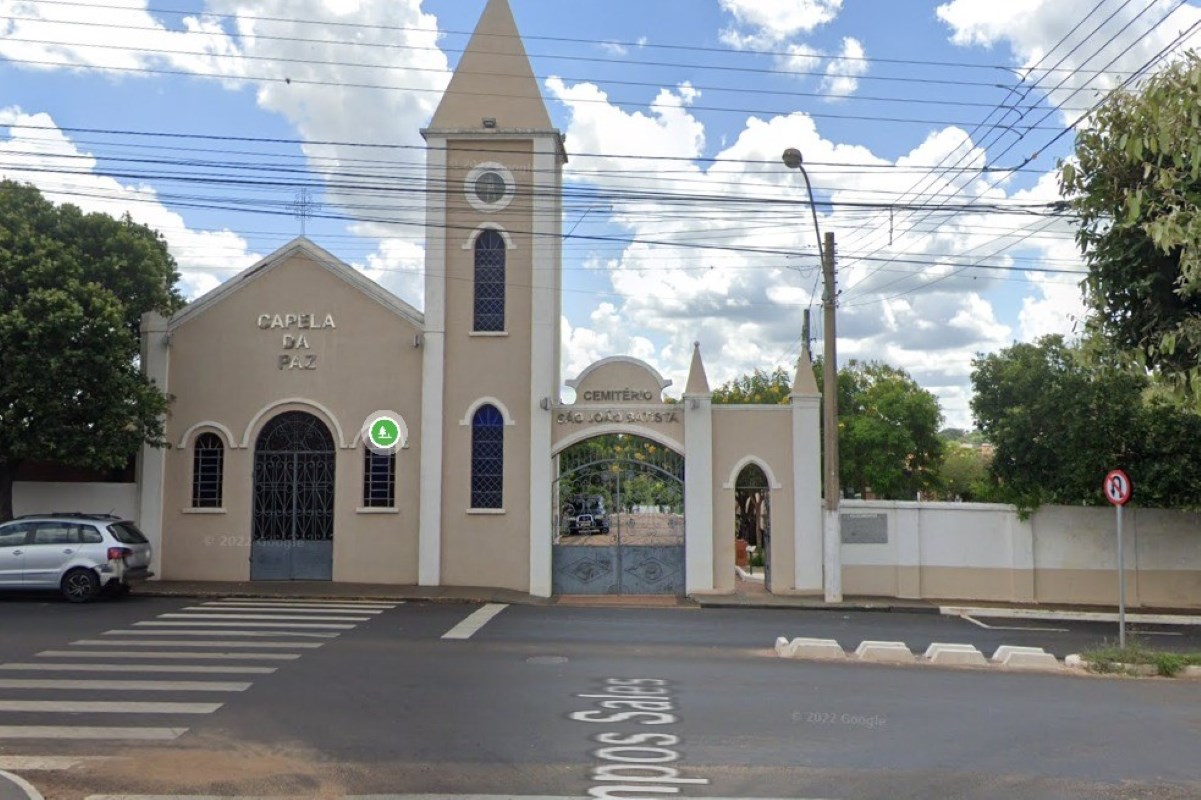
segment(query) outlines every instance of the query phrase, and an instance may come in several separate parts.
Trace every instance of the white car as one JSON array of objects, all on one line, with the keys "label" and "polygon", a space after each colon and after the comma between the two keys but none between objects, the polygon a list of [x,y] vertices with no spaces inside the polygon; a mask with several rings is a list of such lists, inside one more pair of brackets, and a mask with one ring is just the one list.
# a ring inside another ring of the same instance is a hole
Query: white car
[{"label": "white car", "polygon": [[150,577],[151,545],[133,522],[109,515],[52,513],[43,515],[26,515],[0,525],[0,590],[59,590],[69,602],[81,603],[92,600],[104,591],[123,595],[134,585]]}]

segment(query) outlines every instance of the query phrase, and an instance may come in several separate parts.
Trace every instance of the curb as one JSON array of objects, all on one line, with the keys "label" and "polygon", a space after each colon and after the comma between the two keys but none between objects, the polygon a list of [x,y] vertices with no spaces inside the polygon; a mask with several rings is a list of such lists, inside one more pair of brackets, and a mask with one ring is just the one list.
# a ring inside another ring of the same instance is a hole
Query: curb
[{"label": "curb", "polygon": [[541,598],[515,593],[511,596],[430,595],[404,592],[390,593],[353,592],[340,593],[313,591],[301,591],[288,593],[238,588],[223,589],[215,588],[154,588],[143,585],[134,590],[135,597],[152,597],[214,599],[267,599],[290,600],[382,602],[420,602],[454,604],[481,603],[503,603],[513,605],[548,606],[554,604],[555,598]]},{"label": "curb", "polygon": [[[1118,613],[1105,611],[1087,611],[1068,609],[1048,609],[1016,607],[942,606],[939,610],[943,615],[981,617],[987,619],[1002,619],[1048,621],[1067,621],[1109,623],[1117,623],[1120,619]],[[1186,613],[1174,614],[1159,614],[1136,612],[1126,614],[1126,622],[1131,624],[1201,626],[1201,616]]]},{"label": "curb", "polygon": [[923,605],[913,606],[905,606],[868,603],[846,603],[832,604],[818,603],[808,604],[781,602],[747,601],[738,601],[719,596],[691,595],[691,599],[703,608],[734,609],[755,609],[838,612],[891,613],[940,615],[940,607]]},{"label": "curb", "polygon": [[31,784],[22,778],[6,771],[0,771],[0,800],[44,800],[43,795]]}]

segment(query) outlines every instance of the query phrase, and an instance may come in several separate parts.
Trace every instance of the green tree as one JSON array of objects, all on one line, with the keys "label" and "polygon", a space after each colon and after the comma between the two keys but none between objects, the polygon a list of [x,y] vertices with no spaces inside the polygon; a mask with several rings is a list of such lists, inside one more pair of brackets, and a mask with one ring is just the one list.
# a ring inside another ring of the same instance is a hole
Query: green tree
[{"label": "green tree", "polygon": [[164,239],[147,227],[99,214],[86,214],[70,204],[55,208],[32,186],[0,180],[0,521],[12,517],[12,484],[19,464],[35,459],[94,469],[110,469],[125,465],[143,442],[164,446],[162,418],[169,400],[142,374],[139,367],[139,324],[142,313],[155,310],[168,314],[183,303],[173,288],[178,276]]},{"label": "green tree", "polygon": [[1196,400],[1201,396],[1201,124],[1201,58],[1193,53],[1159,73],[1137,92],[1122,91],[1112,94],[1076,138],[1074,162],[1061,163],[1061,192],[1079,218],[1077,240],[1089,269],[1084,288],[1092,314],[1087,324],[1112,348],[1134,357],[1137,363],[1159,373],[1177,391]]},{"label": "green tree", "polygon": [[943,497],[949,500],[958,500],[967,502],[980,501],[987,501],[992,495],[989,479],[989,461],[980,449],[976,447],[952,444],[948,447],[940,471]]},{"label": "green tree", "polygon": [[712,402],[716,404],[788,404],[792,386],[792,376],[782,368],[777,368],[772,374],[762,370],[756,370],[752,373],[735,378],[714,390]]},{"label": "green tree", "polygon": [[[937,399],[919,386],[902,370],[879,363],[864,363],[852,360],[838,372],[840,473],[842,486],[862,494],[870,489],[877,497],[888,499],[913,499],[919,491],[934,489],[938,484],[938,469],[942,459],[943,443],[938,434],[942,418]],[[714,392],[714,403],[775,404],[788,403],[793,377],[782,368],[770,373],[759,370],[726,383]],[[819,358],[813,369],[820,389],[822,383],[822,363]]]},{"label": "green tree", "polygon": [[944,446],[938,434],[943,419],[937,397],[922,388],[903,370],[877,362],[860,362],[852,360],[840,371],[839,440],[840,477],[844,487],[865,495],[870,491],[878,498],[912,500],[919,492],[937,489]]},{"label": "green tree", "polygon": [[971,405],[979,428],[996,449],[990,470],[1003,499],[1027,510],[1045,503],[1096,504],[1103,501],[1099,488],[1107,471],[1114,468],[1133,469],[1145,378],[1140,375],[1087,360],[1079,348],[1068,347],[1061,336],[1047,336],[1033,344],[1023,343],[974,360],[972,378],[974,396]]}]

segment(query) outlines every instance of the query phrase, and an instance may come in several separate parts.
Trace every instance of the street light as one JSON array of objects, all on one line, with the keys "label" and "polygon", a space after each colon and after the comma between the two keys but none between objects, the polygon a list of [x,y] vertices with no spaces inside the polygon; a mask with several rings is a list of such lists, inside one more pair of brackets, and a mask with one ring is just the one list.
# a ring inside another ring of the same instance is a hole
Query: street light
[{"label": "street light", "polygon": [[824,492],[823,539],[824,591],[826,602],[842,602],[840,545],[841,540],[839,510],[840,488],[838,456],[837,363],[836,352],[834,234],[827,231],[824,244],[818,221],[812,187],[799,150],[790,147],[783,153],[783,163],[790,169],[799,170],[805,182],[824,276],[823,312],[824,316],[823,397],[824,425]]}]

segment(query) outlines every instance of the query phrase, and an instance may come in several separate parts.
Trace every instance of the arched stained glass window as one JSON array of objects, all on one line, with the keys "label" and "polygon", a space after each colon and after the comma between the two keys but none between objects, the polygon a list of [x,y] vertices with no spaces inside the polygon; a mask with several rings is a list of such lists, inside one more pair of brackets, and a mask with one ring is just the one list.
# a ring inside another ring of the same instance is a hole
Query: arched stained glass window
[{"label": "arched stained glass window", "polygon": [[504,238],[496,230],[486,230],[479,235],[475,244],[475,279],[474,332],[503,332],[505,328],[505,308],[506,246]]},{"label": "arched stained glass window", "polygon": [[216,433],[206,432],[197,436],[194,445],[192,499],[192,508],[221,508],[223,500],[223,471],[224,443]]},{"label": "arched stained glass window", "polygon": [[503,509],[504,424],[504,418],[493,405],[484,405],[474,415],[472,425],[471,508],[476,509]]}]

